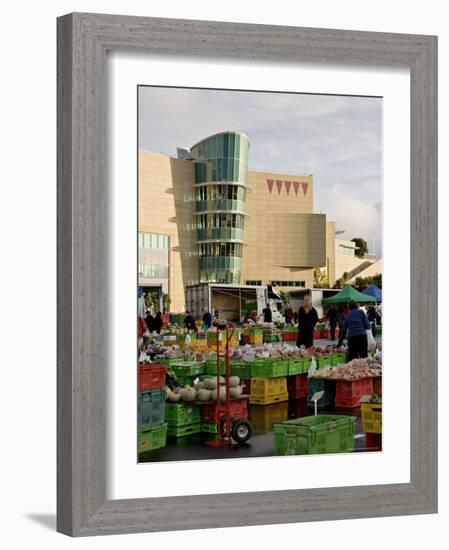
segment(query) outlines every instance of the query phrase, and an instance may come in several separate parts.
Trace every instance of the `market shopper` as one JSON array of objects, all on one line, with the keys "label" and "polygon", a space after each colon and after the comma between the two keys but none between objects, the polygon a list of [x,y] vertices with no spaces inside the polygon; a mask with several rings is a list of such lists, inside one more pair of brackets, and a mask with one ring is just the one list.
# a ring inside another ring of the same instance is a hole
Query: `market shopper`
[{"label": "market shopper", "polygon": [[210,312],[205,307],[203,317],[202,319],[203,325],[206,329],[209,329],[212,325],[212,316]]},{"label": "market shopper", "polygon": [[348,339],[348,361],[349,361],[355,358],[366,358],[368,354],[368,341],[366,331],[372,328],[364,312],[360,310],[358,304],[354,301],[349,302],[349,313],[345,320],[342,331],[341,330],[337,346],[337,348],[341,346],[346,335]]},{"label": "market shopper", "polygon": [[150,333],[154,331],[155,330],[154,323],[154,318],[150,311],[149,310],[145,313],[147,313],[147,315],[145,318],[145,322]]},{"label": "market shopper", "polygon": [[158,311],[154,320],[154,330],[158,333],[156,334],[160,334],[161,330],[163,324],[162,315],[160,311]]},{"label": "market shopper", "polygon": [[329,326],[330,330],[331,340],[335,340],[335,334],[337,323],[337,319],[338,313],[337,309],[334,304],[331,304],[328,310],[327,314],[327,318],[329,322]]},{"label": "market shopper", "polygon": [[338,307],[337,312],[337,319],[336,317],[338,327],[339,327],[340,332],[343,328],[344,322],[346,317],[344,312],[344,308],[343,305],[340,304]]},{"label": "market shopper", "polygon": [[316,309],[312,306],[310,296],[304,296],[304,305],[299,308],[298,315],[298,329],[297,346],[299,347],[302,345],[308,348],[313,346],[313,334],[315,326],[318,321],[318,315]]},{"label": "market shopper", "polygon": [[376,329],[376,311],[374,306],[370,306],[368,309],[367,318],[371,326],[373,337],[375,337]]},{"label": "market shopper", "polygon": [[285,320],[286,324],[292,324],[292,322],[294,315],[293,311],[289,305],[285,311]]},{"label": "market shopper", "polygon": [[271,323],[272,321],[272,312],[268,303],[265,308],[263,310],[263,318],[265,323]]},{"label": "market shopper", "polygon": [[195,321],[193,317],[188,310],[187,312],[186,310],[186,316],[184,320],[184,325],[188,332],[190,332],[190,330],[196,331],[196,326]]}]

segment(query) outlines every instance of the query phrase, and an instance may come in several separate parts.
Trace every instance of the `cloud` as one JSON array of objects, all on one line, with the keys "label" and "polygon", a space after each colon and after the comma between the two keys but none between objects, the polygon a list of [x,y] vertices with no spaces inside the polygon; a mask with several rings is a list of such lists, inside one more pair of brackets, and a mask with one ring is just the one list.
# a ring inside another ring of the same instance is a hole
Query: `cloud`
[{"label": "cloud", "polygon": [[360,191],[360,188],[356,190],[354,186],[343,183],[335,183],[330,185],[326,193],[321,196],[319,200],[315,199],[315,207],[317,211],[324,211],[327,215],[327,219],[336,222],[336,230],[343,230],[346,232],[340,237],[349,240],[355,237],[359,237],[363,238],[367,241],[370,252],[374,252],[374,245],[376,254],[380,257],[382,252],[382,215],[377,204],[372,201],[367,200]]},{"label": "cloud", "polygon": [[361,236],[369,240],[375,237],[377,244],[381,238],[382,166],[382,100],[378,98],[280,93],[247,92],[174,88],[140,87],[139,92],[139,146],[143,149],[175,156],[177,146],[190,146],[210,134],[228,130],[244,131],[250,138],[249,168],[253,170],[314,175],[315,210],[324,211],[346,229],[348,237]]}]

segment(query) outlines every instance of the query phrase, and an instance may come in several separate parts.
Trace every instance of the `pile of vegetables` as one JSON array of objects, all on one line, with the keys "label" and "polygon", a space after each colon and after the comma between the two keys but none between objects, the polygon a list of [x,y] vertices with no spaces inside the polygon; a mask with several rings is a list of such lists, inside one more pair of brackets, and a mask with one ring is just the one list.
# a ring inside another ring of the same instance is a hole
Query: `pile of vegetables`
[{"label": "pile of vegetables", "polygon": [[[225,379],[220,376],[218,386],[216,377],[211,377],[199,382],[193,386],[177,387],[172,390],[167,387],[167,400],[172,403],[181,402],[191,403],[197,401],[205,402],[210,401],[226,401],[226,394]],[[241,397],[244,392],[238,376],[231,376],[229,380],[230,388],[230,399],[237,399]]]},{"label": "pile of vegetables", "polygon": [[381,376],[382,372],[380,363],[370,357],[370,360],[366,359],[355,359],[345,364],[332,367],[328,367],[321,369],[315,371],[311,377],[320,379],[339,380],[352,381],[367,378]]}]

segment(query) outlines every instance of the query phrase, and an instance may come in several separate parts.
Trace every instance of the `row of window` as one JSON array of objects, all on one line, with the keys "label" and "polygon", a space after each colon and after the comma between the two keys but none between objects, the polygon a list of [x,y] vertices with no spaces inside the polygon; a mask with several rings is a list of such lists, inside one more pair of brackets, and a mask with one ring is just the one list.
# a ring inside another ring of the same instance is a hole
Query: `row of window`
[{"label": "row of window", "polygon": [[239,158],[248,159],[249,143],[247,137],[237,133],[224,133],[205,139],[196,146],[192,147],[190,152],[193,159],[198,160],[216,158],[222,158],[227,157],[239,159]]},{"label": "row of window", "polygon": [[239,214],[223,213],[211,213],[207,214],[202,214],[197,217],[197,225],[198,229],[226,228],[244,229],[244,215]]},{"label": "row of window", "polygon": [[246,202],[235,200],[217,199],[219,200],[205,201],[197,201],[196,206],[196,212],[212,211],[223,210],[243,212],[245,211]]},{"label": "row of window", "polygon": [[196,190],[196,197],[197,201],[213,200],[218,199],[223,199],[245,201],[246,199],[246,189],[243,187],[238,185],[220,184],[216,185],[198,186]]},{"label": "row of window", "polygon": [[246,285],[255,286],[261,286],[262,284],[262,280],[247,280],[246,283]]},{"label": "row of window", "polygon": [[138,276],[142,278],[157,279],[168,279],[169,275],[169,265],[151,264],[138,264]]},{"label": "row of window", "polygon": [[220,158],[199,162],[195,162],[195,177],[196,183],[225,181],[246,183],[247,177],[247,163],[239,159],[227,158]]},{"label": "row of window", "polygon": [[199,257],[215,257],[219,256],[224,257],[242,257],[242,244],[238,243],[228,243],[203,243],[199,244],[198,249],[199,253]]},{"label": "row of window", "polygon": [[212,270],[210,271],[200,271],[200,283],[209,282],[227,284],[240,284],[240,270]]},{"label": "row of window", "polygon": [[281,281],[277,280],[279,281],[272,281],[269,283],[273,286],[284,287],[301,287],[305,288],[306,282],[304,281]]},{"label": "row of window", "polygon": [[157,249],[168,250],[169,248],[169,236],[160,234],[148,233],[138,232],[138,244],[139,248]]},{"label": "row of window", "polygon": [[240,270],[241,266],[241,258],[235,257],[204,257],[200,258],[199,263],[199,267],[201,271],[210,270]]},{"label": "row of window", "polygon": [[216,240],[220,241],[227,240],[232,240],[243,241],[243,229],[223,228],[213,228],[211,229],[197,229],[197,238],[199,241]]}]

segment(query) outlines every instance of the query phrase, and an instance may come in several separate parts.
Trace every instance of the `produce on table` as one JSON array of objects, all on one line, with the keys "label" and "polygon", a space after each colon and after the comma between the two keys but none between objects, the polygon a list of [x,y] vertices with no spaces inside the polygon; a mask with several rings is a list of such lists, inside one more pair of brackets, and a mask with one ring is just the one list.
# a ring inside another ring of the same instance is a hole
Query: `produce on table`
[{"label": "produce on table", "polygon": [[350,381],[379,376],[382,375],[381,363],[377,362],[374,358],[368,358],[366,359],[354,359],[345,364],[332,367],[323,368],[315,371],[311,377],[317,379],[345,380]]}]

